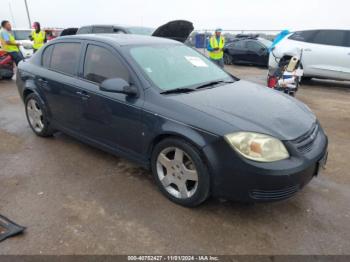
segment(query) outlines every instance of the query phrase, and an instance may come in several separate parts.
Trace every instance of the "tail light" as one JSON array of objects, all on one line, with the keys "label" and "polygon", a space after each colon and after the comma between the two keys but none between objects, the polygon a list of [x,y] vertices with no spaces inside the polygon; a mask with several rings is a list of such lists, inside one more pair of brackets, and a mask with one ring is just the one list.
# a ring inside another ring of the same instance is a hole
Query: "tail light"
[{"label": "tail light", "polygon": [[277,84],[277,77],[273,76],[268,76],[267,86],[270,88],[275,88]]}]

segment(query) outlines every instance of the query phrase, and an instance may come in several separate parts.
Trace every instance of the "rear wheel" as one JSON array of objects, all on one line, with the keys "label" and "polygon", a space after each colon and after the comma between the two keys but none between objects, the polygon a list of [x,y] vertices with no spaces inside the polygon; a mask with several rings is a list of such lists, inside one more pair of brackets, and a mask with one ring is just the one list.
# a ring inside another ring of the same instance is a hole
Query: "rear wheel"
[{"label": "rear wheel", "polygon": [[227,65],[231,65],[233,62],[232,57],[228,54],[225,53],[224,56],[224,63]]},{"label": "rear wheel", "polygon": [[13,78],[13,74],[11,75],[3,76],[2,79],[7,80],[11,80]]},{"label": "rear wheel", "polygon": [[191,207],[197,206],[208,198],[210,185],[209,175],[206,167],[197,149],[187,142],[181,139],[170,138],[162,141],[155,146],[152,156],[152,172],[158,186],[163,194],[172,201],[181,205]]},{"label": "rear wheel", "polygon": [[47,117],[46,109],[42,102],[41,104],[40,98],[35,94],[33,93],[27,96],[25,100],[25,106],[26,116],[29,124],[34,133],[39,136],[44,137],[52,136],[53,135],[53,131],[50,126]]},{"label": "rear wheel", "polygon": [[312,77],[305,77],[303,76],[301,80],[302,80],[303,83],[310,82],[312,79]]}]

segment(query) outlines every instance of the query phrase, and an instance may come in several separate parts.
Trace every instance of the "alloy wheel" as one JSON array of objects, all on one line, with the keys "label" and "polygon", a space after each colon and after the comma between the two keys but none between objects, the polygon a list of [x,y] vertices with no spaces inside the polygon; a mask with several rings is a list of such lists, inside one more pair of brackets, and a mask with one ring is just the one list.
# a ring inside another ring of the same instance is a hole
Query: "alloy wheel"
[{"label": "alloy wheel", "polygon": [[43,113],[39,105],[35,99],[30,99],[27,103],[27,113],[29,121],[33,129],[38,133],[42,132],[42,131],[44,128],[43,117]]},{"label": "alloy wheel", "polygon": [[191,197],[195,194],[198,187],[198,175],[197,170],[193,161],[182,149],[175,147],[168,147],[161,151],[158,156],[156,166],[157,164],[157,174],[160,181],[165,190],[170,194],[175,197],[179,199],[187,199]]}]

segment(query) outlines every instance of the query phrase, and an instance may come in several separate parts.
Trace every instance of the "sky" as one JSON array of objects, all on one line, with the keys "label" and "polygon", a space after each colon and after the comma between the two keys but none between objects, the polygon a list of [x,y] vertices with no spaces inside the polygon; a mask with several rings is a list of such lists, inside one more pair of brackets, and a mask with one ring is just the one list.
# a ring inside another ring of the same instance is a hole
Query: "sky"
[{"label": "sky", "polygon": [[[287,29],[291,30],[323,28],[344,29],[350,29],[350,0],[291,0],[287,1],[275,0],[196,0],[80,0],[27,0],[32,21],[38,21],[45,27],[77,27],[89,24],[115,24],[147,26],[155,28],[171,20],[184,19],[193,22],[195,29],[213,29],[218,27],[228,30],[278,30]],[[0,0],[0,20],[10,20],[14,27],[21,28],[28,27],[28,22],[25,10],[24,0]]]}]

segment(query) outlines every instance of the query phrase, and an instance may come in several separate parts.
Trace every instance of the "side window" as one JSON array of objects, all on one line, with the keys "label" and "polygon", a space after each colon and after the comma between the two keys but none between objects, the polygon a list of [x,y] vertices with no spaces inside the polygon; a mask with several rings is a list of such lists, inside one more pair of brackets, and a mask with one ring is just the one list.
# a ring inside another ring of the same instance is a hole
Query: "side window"
[{"label": "side window", "polygon": [[316,30],[310,30],[306,31],[300,31],[296,32],[289,37],[289,39],[297,41],[308,42],[313,42],[313,39],[315,35],[318,31]]},{"label": "side window", "polygon": [[52,51],[54,47],[54,45],[52,45],[48,46],[43,52],[42,57],[42,66],[46,68],[49,68],[51,60]]},{"label": "side window", "polygon": [[99,34],[100,33],[113,33],[113,29],[110,25],[110,27],[103,26],[105,27],[97,26],[95,27],[93,27],[93,33]]},{"label": "side window", "polygon": [[246,42],[244,41],[238,41],[234,43],[235,50],[236,49],[244,49],[246,45]]},{"label": "side window", "polygon": [[124,65],[123,65],[115,55],[105,48],[98,46],[92,45],[88,45],[88,46],[85,58],[84,69],[84,78],[88,80],[99,84],[100,83],[107,79],[116,78],[121,78],[129,82],[130,77],[128,72]]},{"label": "side window", "polygon": [[113,28],[113,33],[118,34],[125,34],[127,33],[123,30],[119,28]]},{"label": "side window", "polygon": [[312,42],[316,44],[328,45],[335,46],[345,46],[345,43],[346,31],[340,30],[321,30],[319,31],[318,31],[314,38]]},{"label": "side window", "polygon": [[54,46],[51,57],[50,69],[51,69],[71,75],[76,75],[77,71],[77,66],[79,61],[80,51],[80,43],[58,43],[54,45]]},{"label": "side window", "polygon": [[78,34],[87,34],[91,33],[91,27],[87,27],[89,26],[80,28]]},{"label": "side window", "polygon": [[248,41],[247,44],[247,48],[249,51],[258,52],[261,50],[262,46],[256,42],[252,41]]},{"label": "side window", "polygon": [[346,36],[347,34],[345,44],[346,47],[350,47],[350,31],[346,31]]}]

